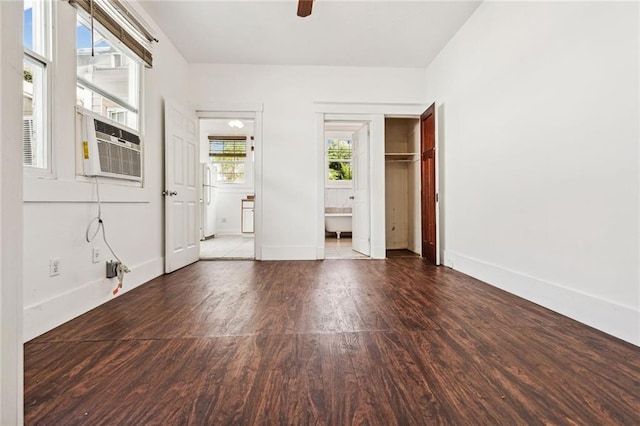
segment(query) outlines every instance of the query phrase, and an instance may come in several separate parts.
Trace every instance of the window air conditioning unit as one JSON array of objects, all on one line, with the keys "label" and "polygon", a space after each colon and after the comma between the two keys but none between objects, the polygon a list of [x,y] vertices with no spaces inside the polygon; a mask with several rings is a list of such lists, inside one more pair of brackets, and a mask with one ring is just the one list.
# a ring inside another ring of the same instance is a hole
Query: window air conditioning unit
[{"label": "window air conditioning unit", "polygon": [[137,181],[142,181],[142,142],[139,132],[130,128],[84,109],[79,108],[82,118],[82,152],[84,171],[84,176],[100,176]]}]

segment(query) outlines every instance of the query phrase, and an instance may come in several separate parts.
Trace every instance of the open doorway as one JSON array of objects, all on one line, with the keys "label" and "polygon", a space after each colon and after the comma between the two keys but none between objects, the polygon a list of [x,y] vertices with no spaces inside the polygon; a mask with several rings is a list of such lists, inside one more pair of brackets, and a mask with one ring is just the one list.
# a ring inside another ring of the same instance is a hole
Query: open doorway
[{"label": "open doorway", "polygon": [[365,259],[370,257],[370,218],[369,195],[369,124],[365,122],[339,121],[324,121],[324,160],[325,168],[324,203],[325,259]]},{"label": "open doorway", "polygon": [[255,218],[255,155],[254,120],[246,118],[232,118],[200,118],[201,195],[200,200],[201,219],[200,224],[200,259],[206,260],[217,259],[255,259]]}]

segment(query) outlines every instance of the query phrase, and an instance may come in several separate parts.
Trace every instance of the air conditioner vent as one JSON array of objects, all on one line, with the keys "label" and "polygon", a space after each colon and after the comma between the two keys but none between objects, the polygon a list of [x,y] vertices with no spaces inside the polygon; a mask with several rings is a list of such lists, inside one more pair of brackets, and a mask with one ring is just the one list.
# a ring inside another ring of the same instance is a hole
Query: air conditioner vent
[{"label": "air conditioner vent", "polygon": [[83,140],[84,174],[88,176],[105,176],[115,178],[142,181],[142,140],[135,130],[126,128],[121,124],[108,120],[89,111],[82,110],[83,118]]},{"label": "air conditioner vent", "polygon": [[33,165],[33,159],[34,155],[33,151],[33,132],[34,134],[33,125],[33,118],[29,117],[25,117],[23,120],[23,165]]},{"label": "air conditioner vent", "polygon": [[116,126],[100,120],[95,118],[95,129],[98,134],[104,138],[113,137],[133,144],[140,145],[140,140],[139,136],[135,134]]},{"label": "air conditioner vent", "polygon": [[135,177],[141,176],[141,158],[140,153],[134,150],[112,143],[106,141],[98,140],[98,147],[101,170],[107,170],[111,173]]}]

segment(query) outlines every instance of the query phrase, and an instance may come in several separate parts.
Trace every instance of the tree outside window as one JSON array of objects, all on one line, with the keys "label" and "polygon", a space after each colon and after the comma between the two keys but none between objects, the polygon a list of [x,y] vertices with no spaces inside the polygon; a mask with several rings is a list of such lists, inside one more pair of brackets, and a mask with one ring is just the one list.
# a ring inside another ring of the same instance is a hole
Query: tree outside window
[{"label": "tree outside window", "polygon": [[328,181],[351,181],[353,173],[352,160],[352,140],[348,139],[330,138],[327,142],[328,177]]},{"label": "tree outside window", "polygon": [[245,163],[247,156],[247,142],[246,137],[229,138],[209,136],[209,153],[212,163],[217,167],[218,175],[218,182],[223,183],[245,183]]}]

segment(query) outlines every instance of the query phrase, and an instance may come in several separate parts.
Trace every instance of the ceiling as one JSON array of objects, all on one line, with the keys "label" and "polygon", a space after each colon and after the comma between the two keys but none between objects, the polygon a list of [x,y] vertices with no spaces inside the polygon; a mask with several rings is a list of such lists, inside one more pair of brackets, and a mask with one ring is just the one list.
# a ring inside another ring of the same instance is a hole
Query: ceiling
[{"label": "ceiling", "polygon": [[312,15],[306,18],[296,16],[297,0],[228,1],[216,0],[200,1],[178,0],[142,0],[141,3],[189,63],[354,66],[387,67],[426,67],[478,6],[481,1],[427,1],[372,0],[364,1],[340,0],[318,0],[314,2]]}]

